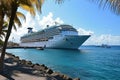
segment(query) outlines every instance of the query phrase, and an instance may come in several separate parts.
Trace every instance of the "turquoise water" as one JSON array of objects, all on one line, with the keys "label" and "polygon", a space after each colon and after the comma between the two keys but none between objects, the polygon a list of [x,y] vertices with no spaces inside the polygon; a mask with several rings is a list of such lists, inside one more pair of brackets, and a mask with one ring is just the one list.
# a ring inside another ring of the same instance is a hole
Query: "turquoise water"
[{"label": "turquoise water", "polygon": [[7,52],[15,54],[15,55],[20,57],[22,59],[30,60],[35,63],[45,64],[46,65],[51,68],[55,71],[61,72],[70,76],[74,78],[75,77],[80,77],[81,79],[82,80],[120,80],[120,46],[113,46],[110,48],[90,47],[92,46],[84,46],[79,48],[81,49],[79,50],[71,50],[53,49],[47,49],[43,50],[31,49],[7,49]]}]

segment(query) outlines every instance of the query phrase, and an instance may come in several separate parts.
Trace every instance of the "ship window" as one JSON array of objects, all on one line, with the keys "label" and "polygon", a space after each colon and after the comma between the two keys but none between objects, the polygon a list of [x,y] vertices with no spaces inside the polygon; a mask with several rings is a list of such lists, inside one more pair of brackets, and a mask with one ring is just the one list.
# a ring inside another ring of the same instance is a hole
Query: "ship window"
[{"label": "ship window", "polygon": [[49,37],[49,39],[53,39],[53,37]]},{"label": "ship window", "polygon": [[63,29],[61,28],[63,27],[58,27],[59,30]]}]

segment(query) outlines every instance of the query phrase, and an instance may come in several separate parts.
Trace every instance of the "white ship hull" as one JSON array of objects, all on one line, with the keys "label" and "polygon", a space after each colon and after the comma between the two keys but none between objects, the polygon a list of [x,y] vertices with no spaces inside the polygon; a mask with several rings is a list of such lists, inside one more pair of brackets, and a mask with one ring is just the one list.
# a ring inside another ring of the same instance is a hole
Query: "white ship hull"
[{"label": "white ship hull", "polygon": [[56,36],[54,36],[54,38],[47,41],[38,42],[34,42],[20,43],[20,46],[23,47],[40,47],[51,48],[55,48],[70,49],[77,49],[91,36],[89,35],[82,35],[84,36],[80,35],[82,36],[74,35],[66,35],[62,36],[58,35]]}]

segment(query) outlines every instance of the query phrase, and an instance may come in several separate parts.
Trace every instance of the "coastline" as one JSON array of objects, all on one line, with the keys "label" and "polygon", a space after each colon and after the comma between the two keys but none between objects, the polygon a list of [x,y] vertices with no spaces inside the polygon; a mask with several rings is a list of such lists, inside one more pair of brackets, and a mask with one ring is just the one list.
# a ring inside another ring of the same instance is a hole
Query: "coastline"
[{"label": "coastline", "polygon": [[[19,57],[14,55],[10,53],[6,53],[5,60],[5,67],[4,71],[5,69],[4,73],[0,73],[3,75],[7,76],[7,78],[13,78],[9,80],[22,80],[20,79],[28,80],[26,79],[30,80],[34,80],[32,79],[39,80],[80,80],[80,78],[74,78],[74,79],[64,74],[57,72],[54,71],[43,64],[34,64],[30,61],[24,60],[25,59],[21,60],[20,59]],[[17,76],[14,75],[19,75]],[[1,76],[0,77],[2,80]]]}]

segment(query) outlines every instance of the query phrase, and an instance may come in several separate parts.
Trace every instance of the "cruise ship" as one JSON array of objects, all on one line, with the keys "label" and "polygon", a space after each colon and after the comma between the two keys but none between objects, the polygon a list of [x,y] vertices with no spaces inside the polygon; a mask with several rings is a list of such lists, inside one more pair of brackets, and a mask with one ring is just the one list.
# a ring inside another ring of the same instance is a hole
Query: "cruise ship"
[{"label": "cruise ship", "polygon": [[89,35],[78,35],[78,31],[70,25],[65,25],[61,24],[63,25],[55,25],[50,27],[49,25],[46,26],[48,27],[42,30],[37,31],[39,32],[33,32],[31,27],[28,28],[28,33],[21,37],[20,42],[21,40],[20,46],[23,47],[34,47],[38,48],[41,47],[48,48],[52,48],[67,49],[77,49],[91,36]]}]

